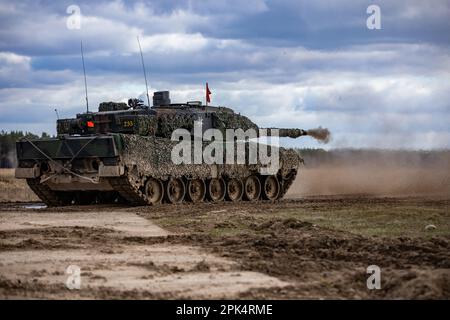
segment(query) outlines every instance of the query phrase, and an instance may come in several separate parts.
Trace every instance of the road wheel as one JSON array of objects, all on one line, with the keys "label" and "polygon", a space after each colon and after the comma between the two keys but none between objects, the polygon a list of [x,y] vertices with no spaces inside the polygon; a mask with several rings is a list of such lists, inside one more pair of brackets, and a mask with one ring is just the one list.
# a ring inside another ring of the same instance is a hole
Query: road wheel
[{"label": "road wheel", "polygon": [[276,200],[278,197],[280,193],[280,184],[278,180],[275,175],[270,175],[265,178],[264,182],[263,191],[263,195],[264,199],[271,200]]},{"label": "road wheel", "polygon": [[210,200],[214,202],[222,201],[224,199],[226,191],[226,186],[225,181],[221,178],[214,178],[209,181],[208,186],[208,195]]},{"label": "road wheel", "polygon": [[172,178],[167,182],[166,189],[166,193],[168,202],[173,203],[179,203],[183,201],[185,194],[185,187],[184,183],[181,178]]},{"label": "road wheel", "polygon": [[204,180],[200,179],[193,179],[188,182],[188,189],[187,187],[189,198],[190,200],[195,203],[202,202],[204,199],[206,192],[206,188]]},{"label": "road wheel", "polygon": [[243,183],[240,179],[233,179],[235,178],[228,180],[227,187],[227,199],[231,201],[240,201],[242,198],[244,192],[244,188]]},{"label": "road wheel", "polygon": [[261,192],[261,185],[259,180],[257,176],[256,175],[252,175],[246,178],[244,185],[244,191],[245,199],[251,201],[256,201],[259,199]]},{"label": "road wheel", "polygon": [[145,186],[145,193],[147,197],[147,202],[150,204],[158,204],[162,201],[164,193],[164,188],[162,183],[160,180],[153,178],[149,178],[146,183]]}]

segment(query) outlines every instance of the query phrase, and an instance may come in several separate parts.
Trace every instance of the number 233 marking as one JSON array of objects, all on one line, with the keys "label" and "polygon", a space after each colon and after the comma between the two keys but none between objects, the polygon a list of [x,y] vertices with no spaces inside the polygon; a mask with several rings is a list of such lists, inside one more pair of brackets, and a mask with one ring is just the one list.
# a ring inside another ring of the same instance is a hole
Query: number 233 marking
[{"label": "number 233 marking", "polygon": [[127,128],[128,127],[133,127],[134,125],[133,121],[129,120],[125,120],[124,122],[123,120],[123,127]]}]

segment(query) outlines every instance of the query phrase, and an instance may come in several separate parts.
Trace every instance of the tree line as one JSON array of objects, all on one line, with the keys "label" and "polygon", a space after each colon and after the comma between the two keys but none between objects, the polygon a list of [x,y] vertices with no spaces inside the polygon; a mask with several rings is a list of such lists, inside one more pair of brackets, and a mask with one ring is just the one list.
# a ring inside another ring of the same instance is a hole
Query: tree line
[{"label": "tree line", "polygon": [[8,132],[3,130],[0,133],[0,168],[12,168],[16,166],[16,153],[15,142],[20,139],[25,137],[29,139],[45,138],[49,138],[51,137],[48,133],[44,132],[39,136],[35,134],[29,132],[17,131],[12,131]]}]

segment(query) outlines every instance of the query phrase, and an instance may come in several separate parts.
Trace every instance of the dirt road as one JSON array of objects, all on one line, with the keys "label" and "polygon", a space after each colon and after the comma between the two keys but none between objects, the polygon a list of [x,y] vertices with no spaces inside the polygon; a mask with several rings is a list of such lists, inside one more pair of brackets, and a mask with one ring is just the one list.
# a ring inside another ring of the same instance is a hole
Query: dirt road
[{"label": "dirt road", "polygon": [[[146,219],[126,211],[112,211],[105,208],[100,211],[91,210],[84,212],[64,212],[57,210],[42,212],[4,211],[0,213],[1,249],[0,257],[1,291],[4,298],[22,297],[51,298],[65,298],[84,297],[88,298],[109,297],[188,298],[223,298],[232,297],[251,288],[260,288],[283,287],[287,284],[273,277],[260,273],[240,270],[234,261],[207,253],[199,247],[190,245],[176,244],[164,241],[170,233]],[[70,264],[81,268],[81,290],[68,290],[64,285],[69,276],[65,271]]]},{"label": "dirt road", "polygon": [[[284,298],[450,298],[450,201],[446,199],[420,198],[403,198],[345,197],[308,197],[302,200],[285,200],[278,203],[211,204],[144,207],[96,206],[42,209],[28,208],[23,204],[0,204],[0,298]],[[380,266],[382,273],[382,290],[368,290],[366,267],[372,264]],[[68,265],[77,265],[81,270],[81,290],[70,290],[65,286],[69,275],[65,273]],[[432,223],[436,228],[424,228]]]}]

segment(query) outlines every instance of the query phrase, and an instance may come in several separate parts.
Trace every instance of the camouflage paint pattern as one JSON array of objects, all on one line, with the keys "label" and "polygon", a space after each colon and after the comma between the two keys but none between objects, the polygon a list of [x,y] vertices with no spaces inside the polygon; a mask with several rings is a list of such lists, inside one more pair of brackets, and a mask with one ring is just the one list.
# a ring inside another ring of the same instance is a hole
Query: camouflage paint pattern
[{"label": "camouflage paint pattern", "polygon": [[[123,161],[128,168],[133,168],[135,165],[143,175],[165,180],[169,177],[180,177],[199,178],[206,179],[214,177],[216,174],[232,178],[244,178],[254,173],[258,173],[262,165],[259,161],[257,164],[225,164],[225,158],[226,150],[224,150],[224,157],[223,164],[180,164],[176,165],[172,163],[171,156],[171,152],[173,148],[179,142],[168,139],[149,136],[127,135],[122,134],[123,146]],[[285,174],[291,170],[296,169],[302,161],[298,153],[291,149],[279,148],[280,160],[280,172]],[[247,142],[246,147],[246,153],[247,155],[249,146]],[[202,149],[209,143],[204,141]]]}]

